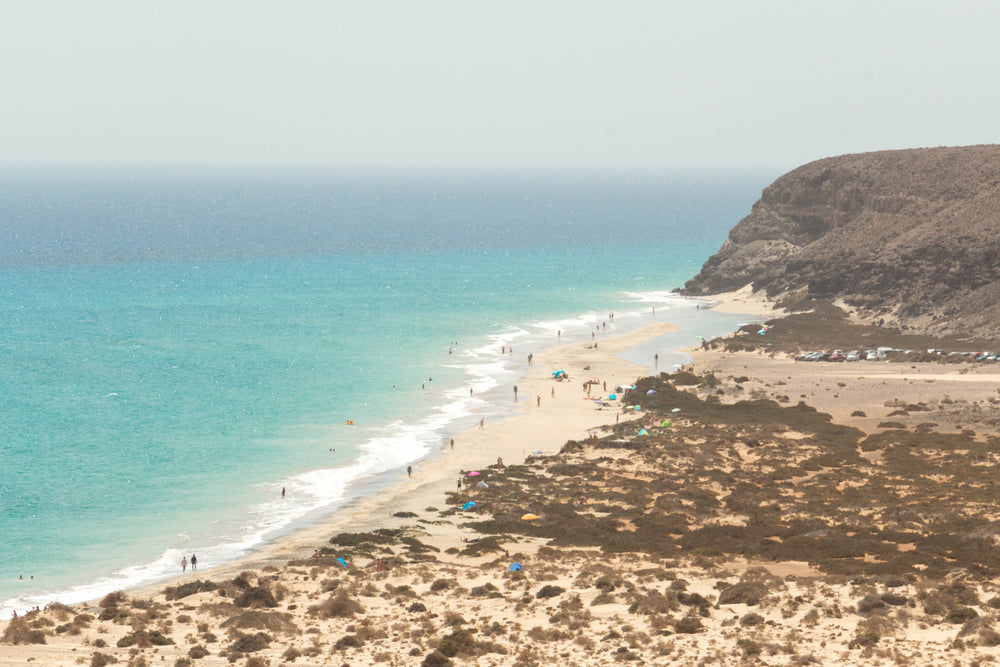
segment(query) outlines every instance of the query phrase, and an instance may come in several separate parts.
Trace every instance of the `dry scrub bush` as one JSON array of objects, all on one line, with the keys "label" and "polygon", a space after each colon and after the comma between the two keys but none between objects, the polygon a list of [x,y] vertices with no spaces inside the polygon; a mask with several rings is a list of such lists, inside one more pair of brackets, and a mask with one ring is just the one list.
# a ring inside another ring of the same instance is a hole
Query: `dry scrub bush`
[{"label": "dry scrub bush", "polygon": [[249,634],[237,633],[235,641],[228,647],[227,651],[230,655],[254,652],[268,648],[272,639],[270,636],[264,633]]},{"label": "dry scrub bush", "polygon": [[265,630],[289,634],[295,633],[299,628],[292,622],[292,615],[282,612],[271,612],[251,610],[236,615],[223,622],[219,627],[230,628]]},{"label": "dry scrub bush", "polygon": [[195,645],[188,650],[188,656],[193,659],[200,659],[210,654],[205,648],[199,645]]},{"label": "dry scrub bush", "polygon": [[90,667],[106,667],[106,666],[117,662],[117,658],[110,655],[96,652],[91,656]]},{"label": "dry scrub bush", "polygon": [[243,608],[263,607],[272,608],[277,607],[278,603],[271,591],[262,586],[245,588],[234,600],[234,605]]},{"label": "dry scrub bush", "polygon": [[571,630],[578,630],[585,627],[588,627],[592,619],[592,615],[590,611],[584,608],[582,601],[579,595],[574,595],[563,600],[559,604],[558,611],[549,618],[549,622],[555,624],[562,624]]},{"label": "dry scrub bush", "polygon": [[535,597],[538,599],[546,599],[558,596],[565,592],[565,589],[559,586],[553,585],[546,585],[537,591]]},{"label": "dry scrub bush", "polygon": [[126,647],[136,646],[140,648],[147,648],[151,646],[158,646],[173,645],[175,642],[158,630],[137,630],[127,634],[117,641],[117,646],[121,648]]},{"label": "dry scrub bush", "polygon": [[308,609],[310,614],[322,618],[339,618],[350,617],[358,613],[363,613],[364,609],[358,601],[351,597],[344,591],[340,591],[335,595],[318,605],[312,606]]}]

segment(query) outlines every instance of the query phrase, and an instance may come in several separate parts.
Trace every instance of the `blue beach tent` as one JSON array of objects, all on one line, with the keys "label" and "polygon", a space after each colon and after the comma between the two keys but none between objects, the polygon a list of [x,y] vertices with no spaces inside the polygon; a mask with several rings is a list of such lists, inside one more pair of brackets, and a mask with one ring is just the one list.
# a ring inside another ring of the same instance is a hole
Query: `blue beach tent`
[{"label": "blue beach tent", "polygon": [[514,562],[516,563],[511,564],[508,570],[512,572],[517,571],[523,571],[523,567],[522,566],[519,562]]},{"label": "blue beach tent", "polygon": [[477,504],[473,501],[468,501],[462,506],[462,510],[467,510],[475,506]]}]

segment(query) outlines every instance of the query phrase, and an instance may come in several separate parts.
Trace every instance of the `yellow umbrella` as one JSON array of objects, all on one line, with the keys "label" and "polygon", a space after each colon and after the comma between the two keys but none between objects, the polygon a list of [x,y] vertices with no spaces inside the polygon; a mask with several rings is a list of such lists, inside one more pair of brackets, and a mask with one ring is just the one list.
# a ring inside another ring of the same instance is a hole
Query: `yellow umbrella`
[{"label": "yellow umbrella", "polygon": [[521,518],[523,520],[530,521],[539,519],[540,518],[536,515],[531,513],[526,513],[528,514],[524,514]]}]

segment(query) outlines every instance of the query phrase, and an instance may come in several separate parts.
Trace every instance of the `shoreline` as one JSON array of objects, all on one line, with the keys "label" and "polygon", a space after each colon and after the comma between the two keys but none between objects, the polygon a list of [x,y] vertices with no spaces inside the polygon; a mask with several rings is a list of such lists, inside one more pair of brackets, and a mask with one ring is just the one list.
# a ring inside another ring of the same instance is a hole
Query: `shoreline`
[{"label": "shoreline", "polygon": [[[584,348],[594,343],[605,344],[620,336],[630,337],[628,343],[654,340],[665,331],[676,330],[671,321],[676,317],[690,317],[695,311],[693,306],[696,300],[689,300],[670,293],[653,291],[645,294],[646,302],[655,304],[651,318],[649,308],[640,299],[633,309],[622,309],[618,314],[618,322],[612,318],[606,331],[597,330],[596,341],[587,336],[603,319],[592,310],[565,321],[541,321],[527,342],[514,336],[520,356],[535,348],[535,370],[553,350],[578,344]],[[451,429],[477,423],[479,417],[485,415],[488,424],[497,424],[525,413],[528,396],[538,396],[526,384],[534,369],[521,358],[512,363],[500,354],[501,343],[510,341],[512,335],[505,334],[498,336],[488,336],[496,347],[494,352],[483,346],[472,349],[474,361],[481,362],[481,356],[489,363],[491,353],[504,364],[511,364],[498,372],[492,388],[477,391],[473,407],[449,426],[439,427],[433,441],[421,441],[425,452],[420,459],[411,459],[415,471],[413,483],[420,477],[420,471],[431,465],[429,461],[450,460],[447,443],[452,434]],[[276,549],[275,544],[281,544],[301,532],[326,523],[331,515],[356,512],[366,495],[385,495],[387,488],[408,481],[402,478],[407,464],[406,458],[398,456],[399,474],[383,468],[352,480],[342,497],[326,507],[319,507],[297,517],[229,561],[212,557],[208,550],[220,547],[231,547],[231,543],[198,542],[182,549],[188,553],[196,552],[206,573],[215,561],[220,563],[217,567],[232,568],[243,562],[253,562]],[[56,601],[82,604],[112,590],[146,590],[174,580],[170,559],[161,556],[150,563],[124,564],[97,577],[68,585],[45,588],[21,589],[5,598],[3,617],[9,617],[12,610],[22,610]],[[634,338],[636,330],[645,329],[643,320],[665,328]],[[510,392],[513,383],[521,384],[521,402],[514,406]],[[645,366],[637,365],[630,380],[648,373],[652,363]],[[155,571],[152,577],[137,577],[134,571],[148,568]],[[128,572],[122,579],[135,578],[136,582],[116,581],[120,572]],[[565,327],[562,332],[562,343],[557,340],[557,324]],[[283,511],[269,496],[260,501],[275,504],[275,511]],[[482,458],[465,462],[469,465],[484,465]],[[476,428],[471,428],[471,439],[476,440]],[[276,489],[280,489],[284,480],[276,481]],[[178,570],[181,555],[178,551],[176,558]],[[546,395],[549,390],[546,384],[541,393]],[[293,484],[288,486],[290,494],[295,492]],[[477,376],[473,373],[470,381],[474,384]],[[541,407],[549,407],[545,399]],[[512,454],[504,453],[509,460]],[[467,436],[455,434],[456,438]]]},{"label": "shoreline", "polygon": [[[674,323],[662,322],[647,325],[631,332],[599,339],[595,350],[593,343],[581,341],[558,345],[533,355],[533,361],[519,381],[516,409],[492,424],[487,418],[483,430],[475,427],[454,434],[455,449],[446,445],[414,463],[412,479],[403,470],[385,485],[379,481],[380,474],[362,483],[343,504],[309,524],[268,540],[238,559],[202,570],[210,579],[232,577],[246,570],[281,565],[291,560],[306,558],[338,532],[363,532],[400,521],[392,515],[398,512],[419,512],[430,506],[443,507],[446,492],[454,491],[461,472],[489,465],[501,457],[506,464],[522,462],[531,451],[539,450],[551,455],[568,440],[589,438],[588,431],[615,423],[618,408],[596,408],[583,391],[582,382],[592,376],[606,383],[610,394],[614,387],[650,374],[650,368],[616,356],[627,349],[680,329]],[[149,595],[193,578],[191,571],[128,589],[130,594]],[[552,371],[566,370],[570,379],[560,382],[553,379]],[[512,387],[509,401],[514,405]]]},{"label": "shoreline", "polygon": [[[600,380],[601,395],[643,377],[643,389],[668,384],[645,366],[620,357],[625,350],[685,329],[661,322],[596,342],[578,341],[540,351],[518,383],[518,401],[501,420],[456,433],[454,451],[446,443],[383,486],[380,480],[313,524],[271,540],[244,557],[209,570],[177,576],[72,608],[58,605],[0,625],[5,641],[0,654],[13,665],[54,665],[162,662],[176,667],[275,664],[448,664],[541,665],[558,653],[561,664],[591,667],[625,659],[667,664],[683,659],[739,665],[759,655],[785,653],[797,664],[891,664],[905,659],[940,665],[957,655],[997,660],[1000,648],[989,628],[995,580],[955,572],[903,577],[878,569],[889,562],[865,554],[847,559],[864,565],[864,576],[840,568],[842,557],[825,553],[826,536],[788,548],[779,540],[746,535],[749,551],[727,546],[716,555],[681,548],[678,539],[744,540],[711,530],[717,520],[739,532],[753,525],[733,500],[732,482],[711,481],[731,473],[751,487],[762,479],[761,500],[805,507],[805,493],[840,493],[834,467],[789,478],[772,476],[775,465],[801,465],[817,451],[804,438],[818,437],[825,415],[784,418],[778,413],[800,400],[834,416],[833,423],[873,434],[900,402],[970,406],[960,415],[966,428],[978,402],[1000,389],[1000,374],[981,369],[882,363],[816,366],[762,353],[687,348],[698,374],[719,382],[689,389],[699,400],[642,439],[648,416],[668,414],[679,397],[649,398],[651,412],[627,413],[586,400],[584,380]],[[733,423],[709,405],[765,398],[761,403],[787,430],[735,416]],[[773,314],[769,301],[716,294],[718,306],[755,318]],[[888,463],[886,447],[846,456],[846,480]],[[482,468],[491,490],[466,486],[457,498],[448,498],[459,472]],[[922,537],[896,539],[896,560],[906,560]],[[985,625],[951,619],[959,611],[974,607]],[[957,590],[967,597],[959,602],[928,603]],[[586,439],[594,430],[601,440],[563,448],[567,441]],[[523,523],[525,511],[541,516],[540,526]],[[513,468],[504,475],[493,464],[498,456]],[[36,630],[42,641],[10,641]],[[616,422],[621,424],[610,439],[600,426]],[[547,456],[518,466],[536,448]],[[466,513],[458,508],[472,498],[481,506]],[[668,523],[680,512],[692,519],[683,525]],[[915,410],[911,429],[931,414]],[[554,381],[553,369],[569,372],[568,381]],[[983,413],[976,427],[995,424]],[[867,418],[847,413],[861,406]]]},{"label": "shoreline", "polygon": [[[309,556],[315,548],[322,546],[337,532],[364,531],[373,523],[392,521],[394,512],[422,510],[429,505],[441,506],[446,492],[454,490],[459,473],[503,458],[508,463],[521,463],[529,451],[542,450],[548,454],[557,451],[567,440],[587,438],[589,431],[614,422],[614,409],[598,410],[584,400],[581,372],[606,382],[610,388],[662,370],[670,371],[671,362],[690,355],[691,349],[677,340],[661,345],[649,346],[669,333],[682,332],[695,336],[700,318],[710,311],[753,317],[760,308],[741,308],[748,304],[743,291],[727,295],[713,295],[710,301],[692,297],[691,302],[702,302],[700,315],[690,308],[663,308],[661,312],[672,320],[655,322],[618,334],[612,329],[589,341],[578,332],[567,332],[568,343],[557,344],[533,354],[533,362],[516,381],[519,391],[519,401],[503,405],[502,393],[511,388],[495,387],[486,394],[489,404],[484,432],[475,427],[454,434],[456,449],[451,451],[445,440],[436,450],[413,462],[413,479],[406,479],[405,467],[396,474],[386,470],[359,479],[348,489],[345,499],[328,509],[320,509],[233,559],[214,566],[196,547],[203,573],[211,577],[233,576],[246,569],[259,568]],[[190,571],[115,589],[144,594],[152,593],[190,577]],[[652,355],[655,348],[664,352],[658,364],[635,363],[636,356]],[[550,371],[563,367],[570,373],[570,381],[554,382]],[[636,326],[633,318],[646,314],[641,310],[619,315],[626,327]],[[104,595],[98,594],[90,598],[75,597],[70,605],[89,605]],[[511,440],[534,443],[529,446],[511,445]],[[633,348],[640,353],[622,354]],[[557,388],[554,401],[551,389]],[[62,602],[56,594],[52,601]]]}]

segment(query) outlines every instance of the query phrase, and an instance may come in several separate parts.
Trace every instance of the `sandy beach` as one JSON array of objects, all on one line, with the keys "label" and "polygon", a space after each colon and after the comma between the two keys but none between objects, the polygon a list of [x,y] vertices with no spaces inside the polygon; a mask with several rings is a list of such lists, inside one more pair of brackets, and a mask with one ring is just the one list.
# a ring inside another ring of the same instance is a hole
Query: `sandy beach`
[{"label": "sandy beach", "polygon": [[[447,445],[375,494],[359,497],[316,524],[277,539],[239,561],[70,608],[59,604],[0,625],[0,661],[5,665],[277,665],[603,665],[615,662],[646,664],[967,664],[1000,658],[1000,635],[981,621],[944,622],[932,617],[928,600],[941,591],[913,578],[830,577],[805,560],[665,556],[626,550],[554,547],[543,537],[499,531],[487,536],[472,527],[489,516],[459,509],[466,502],[498,502],[473,479],[507,489],[524,480],[533,451],[549,463],[531,474],[554,484],[551,498],[528,497],[502,511],[515,517],[550,500],[576,505],[573,475],[584,474],[592,494],[603,474],[591,464],[605,461],[641,487],[649,472],[635,440],[640,429],[654,424],[646,414],[591,400],[650,374],[649,369],[622,361],[617,352],[672,330],[661,323],[626,335],[561,346],[539,353],[518,385],[516,415],[454,435],[454,449]],[[807,364],[769,355],[692,349],[695,372],[717,377],[716,400],[727,404],[753,396],[792,405],[801,400],[831,415],[834,422],[874,433],[887,418],[915,426],[932,418],[943,431],[995,433],[992,411],[1000,375],[978,367],[876,363]],[[743,291],[715,297],[719,307],[763,317],[773,314],[771,302]],[[1000,593],[992,581],[951,580],[949,591],[969,605]],[[674,418],[683,444],[695,448],[704,445],[681,413]],[[732,443],[733,456],[747,464],[759,457],[746,443]],[[786,448],[804,436],[790,431],[776,435]],[[564,447],[567,441],[594,442],[607,439],[599,448]],[[625,537],[638,526],[620,519],[614,532]],[[596,507],[590,512],[596,526],[608,510]],[[551,373],[564,369],[569,378],[558,382]]]},{"label": "sandy beach", "polygon": [[[210,569],[212,577],[231,576],[244,570],[282,563],[290,559],[307,557],[336,532],[364,531],[400,522],[393,514],[420,511],[429,506],[442,506],[445,493],[456,489],[456,482],[466,472],[494,464],[500,458],[507,464],[520,463],[532,452],[555,453],[568,440],[589,438],[592,431],[621,418],[617,409],[599,406],[592,399],[613,391],[616,385],[631,385],[636,378],[649,374],[649,369],[619,359],[615,355],[626,348],[677,329],[673,324],[663,323],[648,326],[628,334],[587,343],[558,346],[533,356],[533,364],[518,385],[517,402],[510,386],[510,401],[520,408],[514,417],[496,421],[487,421],[482,429],[476,428],[454,434],[455,447],[445,446],[437,453],[414,465],[411,478],[401,469],[398,482],[369,495],[357,497],[315,524],[270,542],[245,558]],[[600,380],[588,396],[582,384],[589,379]],[[556,381],[552,374],[556,370],[566,370],[569,379]],[[156,590],[175,582],[167,581],[147,589]]]}]

